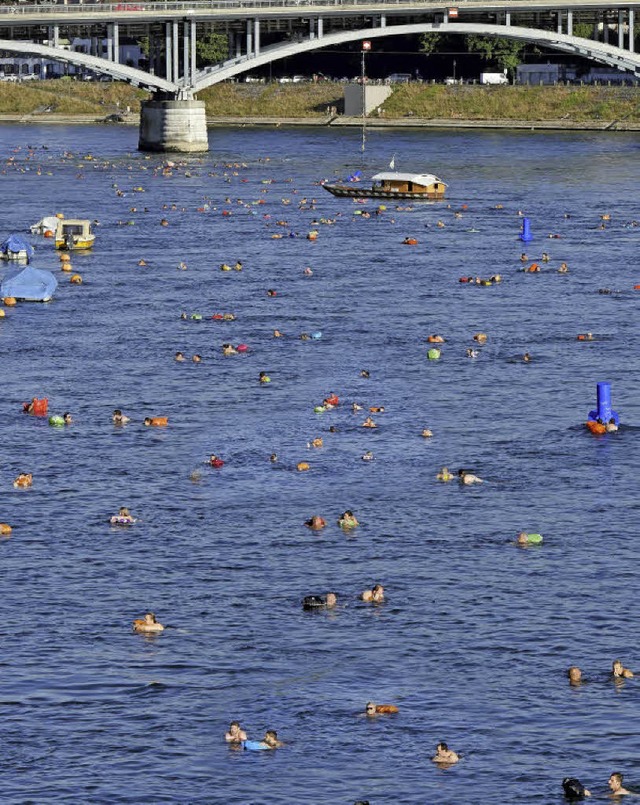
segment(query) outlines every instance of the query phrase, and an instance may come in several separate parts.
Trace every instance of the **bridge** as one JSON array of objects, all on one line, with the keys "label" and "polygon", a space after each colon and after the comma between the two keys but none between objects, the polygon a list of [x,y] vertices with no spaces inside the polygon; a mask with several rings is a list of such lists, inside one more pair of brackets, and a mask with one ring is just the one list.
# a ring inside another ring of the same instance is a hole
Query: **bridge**
[{"label": "bridge", "polygon": [[[488,0],[463,0],[456,6],[425,0],[211,0],[207,2],[131,2],[89,5],[0,6],[0,51],[34,55],[79,66],[152,91],[152,100],[143,103],[140,126],[140,149],[147,150],[203,151],[208,149],[204,104],[193,97],[204,88],[280,59],[357,40],[431,33],[505,37],[597,61],[640,77],[640,55],[634,51],[635,10],[640,9],[640,0],[621,3],[614,0]],[[224,34],[228,40],[230,57],[223,62],[197,70],[196,51],[197,38],[212,32]],[[119,63],[119,38],[149,38],[149,70],[144,70]],[[73,52],[61,45],[61,39],[88,35],[92,44],[90,53]],[[574,35],[575,22],[587,22],[595,38]],[[601,29],[602,41],[596,37]]]}]

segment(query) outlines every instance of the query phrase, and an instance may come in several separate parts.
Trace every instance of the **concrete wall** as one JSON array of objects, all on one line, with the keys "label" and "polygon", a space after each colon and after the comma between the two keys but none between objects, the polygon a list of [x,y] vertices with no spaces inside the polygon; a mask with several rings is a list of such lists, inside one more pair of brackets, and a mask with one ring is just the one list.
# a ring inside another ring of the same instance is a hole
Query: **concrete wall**
[{"label": "concrete wall", "polygon": [[139,141],[139,150],[146,151],[204,152],[208,150],[208,140],[204,102],[195,100],[163,101],[151,100],[143,103],[141,107]]},{"label": "concrete wall", "polygon": [[[361,84],[347,84],[344,88],[344,115],[350,117],[362,116],[363,111],[362,107],[363,93]],[[368,115],[372,111],[382,105],[387,98],[391,95],[392,90],[389,86],[371,85],[366,84],[364,88],[365,104],[365,114]]]}]

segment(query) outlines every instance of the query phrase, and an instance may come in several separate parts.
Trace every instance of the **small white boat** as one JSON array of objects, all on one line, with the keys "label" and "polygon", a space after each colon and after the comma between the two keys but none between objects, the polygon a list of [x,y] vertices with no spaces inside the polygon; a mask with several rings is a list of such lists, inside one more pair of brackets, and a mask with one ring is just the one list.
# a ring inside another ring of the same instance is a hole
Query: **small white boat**
[{"label": "small white boat", "polygon": [[344,184],[323,184],[324,189],[338,197],[416,200],[436,200],[443,199],[447,185],[434,174],[417,174],[388,171],[374,175],[371,180],[372,184],[370,188],[357,181]]}]

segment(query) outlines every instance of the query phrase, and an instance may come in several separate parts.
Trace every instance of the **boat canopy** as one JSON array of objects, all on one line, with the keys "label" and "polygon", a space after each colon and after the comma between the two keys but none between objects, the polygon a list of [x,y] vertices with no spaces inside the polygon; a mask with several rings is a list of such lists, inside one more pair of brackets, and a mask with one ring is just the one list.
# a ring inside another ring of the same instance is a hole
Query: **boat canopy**
[{"label": "boat canopy", "polygon": [[51,216],[45,216],[38,222],[30,227],[31,234],[37,234],[42,235],[46,231],[50,231],[55,232],[56,230],[59,218],[55,215]]},{"label": "boat canopy", "polygon": [[439,178],[432,174],[418,174],[391,172],[381,172],[372,177],[372,182],[411,182],[418,185],[427,187],[437,183],[444,184]]},{"label": "boat canopy", "polygon": [[0,252],[3,254],[13,253],[17,254],[24,251],[29,258],[33,256],[34,252],[33,247],[23,236],[13,233],[0,244]]},{"label": "boat canopy", "polygon": [[9,270],[0,285],[0,297],[13,297],[17,299],[28,301],[48,301],[53,295],[58,283],[54,275],[49,271],[35,268],[30,265]]}]

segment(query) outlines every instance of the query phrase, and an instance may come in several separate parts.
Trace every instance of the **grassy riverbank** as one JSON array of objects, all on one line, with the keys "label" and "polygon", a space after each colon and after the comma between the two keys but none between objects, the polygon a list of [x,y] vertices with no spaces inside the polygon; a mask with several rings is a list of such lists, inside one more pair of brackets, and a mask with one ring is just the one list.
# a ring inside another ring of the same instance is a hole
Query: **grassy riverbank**
[{"label": "grassy riverbank", "polygon": [[[640,122],[640,89],[624,87],[512,87],[450,86],[410,84],[397,86],[382,108],[381,117],[388,119],[413,118],[447,120],[561,121],[596,122],[619,121]],[[49,114],[65,115],[84,114],[102,117],[128,108],[136,115],[141,103],[149,94],[122,83],[102,83],[53,80],[19,84],[0,82],[0,115],[33,116],[44,119]],[[328,106],[341,109],[343,85],[326,83],[289,85],[271,84],[220,84],[204,91],[197,96],[205,102],[207,117],[242,118],[306,118],[310,120],[325,118]]]}]

